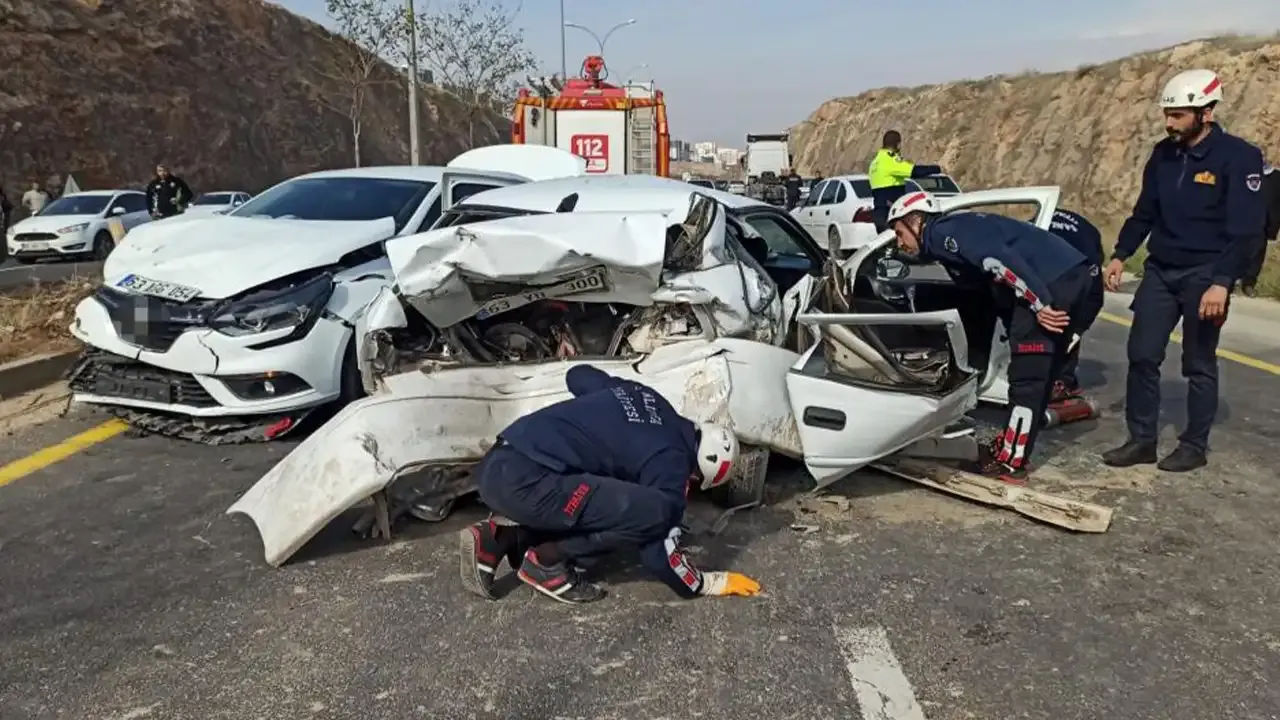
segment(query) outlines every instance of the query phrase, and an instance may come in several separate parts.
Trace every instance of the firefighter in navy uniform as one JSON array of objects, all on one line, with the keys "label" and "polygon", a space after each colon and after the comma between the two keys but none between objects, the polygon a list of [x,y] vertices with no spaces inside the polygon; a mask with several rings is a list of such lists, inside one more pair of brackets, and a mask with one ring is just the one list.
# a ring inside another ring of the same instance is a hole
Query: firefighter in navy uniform
[{"label": "firefighter in navy uniform", "polygon": [[1218,369],[1216,353],[1222,324],[1226,321],[1231,289],[1243,273],[1247,253],[1264,228],[1265,212],[1261,190],[1263,163],[1261,150],[1226,132],[1214,122],[1214,109],[1223,96],[1219,77],[1210,70],[1193,70],[1177,74],[1164,88],[1161,98],[1168,136],[1156,145],[1144,169],[1142,187],[1132,214],[1121,229],[1113,257],[1103,273],[1108,290],[1119,288],[1124,263],[1147,238],[1148,258],[1132,305],[1133,323],[1129,333],[1126,396],[1127,443],[1103,454],[1103,462],[1116,468],[1157,462],[1161,369],[1171,332],[1182,321],[1182,373],[1188,380],[1187,423],[1176,449],[1158,462],[1158,469],[1173,472],[1189,471],[1207,465],[1208,439],[1218,406]]},{"label": "firefighter in navy uniform", "polygon": [[1268,163],[1263,170],[1262,191],[1264,199],[1266,217],[1263,235],[1255,242],[1246,262],[1245,270],[1240,282],[1241,292],[1248,297],[1256,297],[1256,285],[1261,275],[1265,262],[1268,242],[1276,239],[1280,231],[1280,177]]},{"label": "firefighter in navy uniform", "polygon": [[638,547],[642,564],[682,597],[756,595],[761,587],[755,580],[733,572],[700,572],[681,548],[681,525],[691,482],[707,490],[729,480],[739,447],[733,432],[716,424],[697,424],[679,415],[657,391],[637,382],[617,378],[589,365],[570,368],[565,381],[574,397],[521,418],[499,434],[497,443],[476,468],[479,496],[490,509],[517,523],[518,528],[500,524],[491,517],[460,532],[463,587],[490,600],[497,566],[505,558],[523,582],[551,598],[565,603],[586,603],[604,596],[603,589],[584,579],[583,568],[618,549]]},{"label": "firefighter in navy uniform", "polygon": [[1067,209],[1057,209],[1052,216],[1050,231],[1064,240],[1085,257],[1090,273],[1089,290],[1086,303],[1072,319],[1075,331],[1061,372],[1053,387],[1050,404],[1059,403],[1081,397],[1082,393],[1077,375],[1082,337],[1091,327],[1104,305],[1105,290],[1100,270],[1105,258],[1101,233],[1090,221],[1080,214]]},{"label": "firefighter in navy uniform", "polygon": [[999,215],[971,212],[939,216],[941,209],[935,197],[921,190],[903,196],[891,207],[887,221],[896,234],[899,251],[922,260],[940,262],[962,285],[983,282],[992,287],[1009,335],[1011,358],[1008,374],[1010,412],[1005,426],[979,460],[979,474],[1015,483],[1025,482],[1037,436],[1044,425],[1054,380],[1059,377],[1073,336],[1079,330],[1072,318],[1086,314],[1091,277],[1086,258],[1063,239],[1034,225]]},{"label": "firefighter in navy uniform", "polygon": [[941,167],[934,165],[916,165],[904,159],[901,154],[901,136],[898,131],[890,130],[882,137],[882,147],[877,153],[870,164],[868,171],[869,184],[872,191],[873,205],[872,214],[877,233],[882,232],[887,228],[887,217],[889,209],[906,191],[905,183],[909,179],[942,173]]}]

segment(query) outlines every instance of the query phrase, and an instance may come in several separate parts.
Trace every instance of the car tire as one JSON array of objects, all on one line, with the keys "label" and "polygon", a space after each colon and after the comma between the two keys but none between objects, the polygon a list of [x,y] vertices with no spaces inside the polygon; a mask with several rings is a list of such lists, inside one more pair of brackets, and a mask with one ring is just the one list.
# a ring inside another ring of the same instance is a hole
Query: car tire
[{"label": "car tire", "polygon": [[336,409],[340,409],[350,403],[366,395],[359,369],[356,351],[356,341],[354,336],[349,342],[343,357],[343,362],[340,372],[341,381],[340,388],[340,395],[335,404]]},{"label": "car tire", "polygon": [[114,240],[108,231],[102,230],[97,233],[94,238],[91,254],[91,258],[96,261],[105,261],[114,248]]},{"label": "car tire", "polygon": [[827,230],[828,253],[831,257],[843,259],[844,255],[842,247],[842,240],[840,232],[836,226],[832,225]]},{"label": "car tire", "polygon": [[764,498],[764,487],[767,476],[770,454],[767,448],[744,446],[740,449],[737,466],[733,469],[729,482],[708,491],[709,497],[715,505],[726,509],[753,505],[762,503]]}]

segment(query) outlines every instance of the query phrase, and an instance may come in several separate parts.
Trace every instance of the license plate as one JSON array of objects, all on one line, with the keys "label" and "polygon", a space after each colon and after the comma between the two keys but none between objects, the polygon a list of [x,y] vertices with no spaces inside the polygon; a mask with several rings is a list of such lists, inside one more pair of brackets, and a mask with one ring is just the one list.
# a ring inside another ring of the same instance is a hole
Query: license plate
[{"label": "license plate", "polygon": [[551,286],[524,291],[518,294],[491,300],[482,305],[475,315],[476,319],[483,319],[513,310],[541,300],[608,290],[607,274],[605,268],[598,267],[579,274],[569,279]]},{"label": "license plate", "polygon": [[94,386],[94,393],[100,395],[111,397],[150,401],[165,404],[173,404],[173,392],[172,387],[168,382],[114,378],[100,376],[95,379]]},{"label": "license plate", "polygon": [[195,288],[167,282],[153,280],[133,274],[129,274],[116,283],[116,287],[137,293],[185,303],[199,296],[200,290]]},{"label": "license plate", "polygon": [[51,247],[50,243],[45,241],[27,241],[22,243],[20,249],[23,250],[46,250]]}]

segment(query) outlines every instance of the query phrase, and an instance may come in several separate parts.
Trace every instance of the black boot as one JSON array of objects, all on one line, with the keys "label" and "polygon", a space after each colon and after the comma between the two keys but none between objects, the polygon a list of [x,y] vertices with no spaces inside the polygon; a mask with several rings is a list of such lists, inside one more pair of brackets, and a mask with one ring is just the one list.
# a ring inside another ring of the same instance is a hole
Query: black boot
[{"label": "black boot", "polygon": [[1107,466],[1122,468],[1142,464],[1151,464],[1157,462],[1157,444],[1153,442],[1140,442],[1131,439],[1123,445],[1103,453],[1102,460]]},{"label": "black boot", "polygon": [[1185,444],[1179,444],[1176,449],[1157,464],[1159,470],[1178,473],[1191,471],[1207,465],[1207,458],[1204,452]]}]

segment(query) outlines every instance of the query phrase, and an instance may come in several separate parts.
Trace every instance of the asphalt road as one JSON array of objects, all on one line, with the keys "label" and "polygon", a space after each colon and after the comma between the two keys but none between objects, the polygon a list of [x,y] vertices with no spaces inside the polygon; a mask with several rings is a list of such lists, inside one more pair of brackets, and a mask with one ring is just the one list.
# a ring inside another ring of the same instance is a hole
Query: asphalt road
[{"label": "asphalt road", "polygon": [[[149,437],[116,437],[0,489],[0,718],[859,718],[866,720],[1276,718],[1280,702],[1280,557],[1274,549],[1280,529],[1278,376],[1234,362],[1222,362],[1223,401],[1210,469],[1183,476],[1100,467],[1095,453],[1122,438],[1123,326],[1101,321],[1085,342],[1084,379],[1108,411],[1103,419],[1049,432],[1036,484],[1115,507],[1115,522],[1106,535],[1074,535],[865,472],[834,486],[849,506],[806,499],[802,473],[780,464],[771,478],[768,507],[734,517],[723,536],[700,539],[702,565],[737,569],[760,579],[767,591],[756,599],[679,600],[623,563],[606,578],[611,597],[582,609],[556,605],[522,588],[495,604],[473,599],[458,588],[455,531],[481,511],[471,506],[441,525],[413,525],[390,545],[357,541],[341,519],[281,570],[267,567],[250,521],[222,514],[229,505],[290,448],[286,445],[213,448]],[[1,464],[98,422],[81,416],[51,422],[0,440]],[[1166,372],[1167,447],[1184,412],[1175,345]],[[914,694],[920,709],[873,709],[878,702],[908,703]],[[869,648],[865,638],[881,631],[890,647]]]},{"label": "asphalt road", "polygon": [[94,262],[55,262],[45,261],[29,265],[22,265],[10,259],[6,259],[0,265],[0,292],[14,289],[37,282],[48,282],[65,279],[77,275],[100,275],[102,264]]}]

